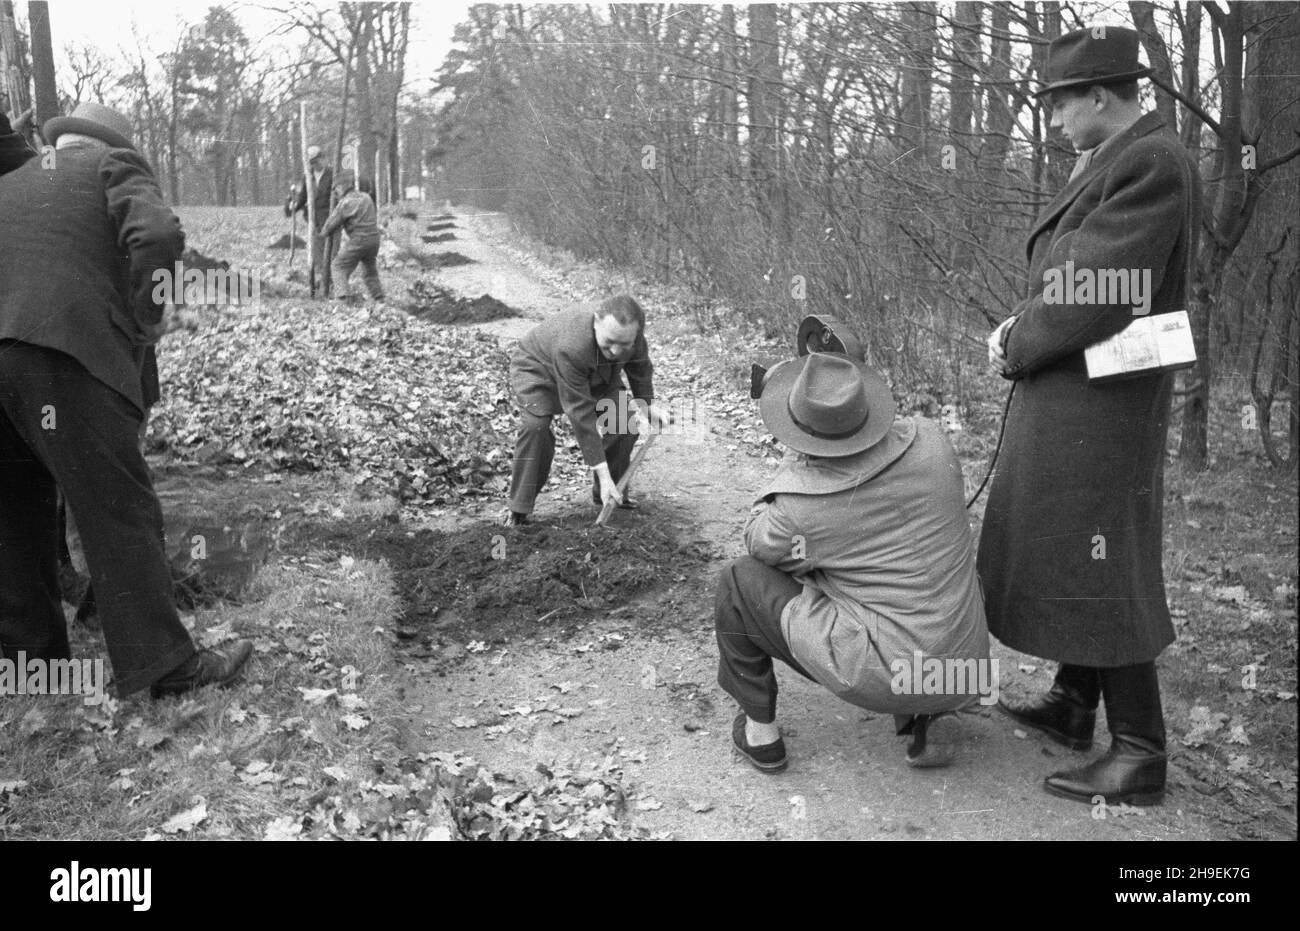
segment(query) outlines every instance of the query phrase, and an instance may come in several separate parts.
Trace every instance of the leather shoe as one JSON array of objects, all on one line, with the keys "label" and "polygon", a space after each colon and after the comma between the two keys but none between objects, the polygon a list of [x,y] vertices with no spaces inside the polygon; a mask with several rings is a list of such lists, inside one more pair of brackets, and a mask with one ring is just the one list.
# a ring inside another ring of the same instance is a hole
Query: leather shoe
[{"label": "leather shoe", "polygon": [[910,731],[912,738],[905,755],[906,763],[915,768],[938,768],[950,765],[955,755],[955,743],[960,733],[960,725],[955,713],[941,713],[936,715],[922,714],[913,717]]},{"label": "leather shoe", "polygon": [[253,645],[250,640],[240,640],[217,648],[200,650],[179,666],[155,682],[151,689],[151,696],[156,699],[185,693],[208,685],[225,686],[236,678],[252,653]]},{"label": "leather shoe", "polygon": [[783,739],[779,737],[775,742],[758,746],[749,745],[745,735],[746,713],[739,713],[733,723],[733,743],[755,768],[765,773],[775,773],[785,770],[788,764],[788,759]]},{"label": "leather shoe", "polygon": [[1166,782],[1167,757],[1160,745],[1149,739],[1132,735],[1115,734],[1108,753],[1086,766],[1075,770],[1053,773],[1044,779],[1044,789],[1052,795],[1086,803],[1094,803],[1099,796],[1109,805],[1128,804],[1138,806],[1159,805],[1163,800]]},{"label": "leather shoe", "polygon": [[1092,747],[1096,716],[1095,708],[1089,708],[1080,701],[1074,693],[1057,683],[1041,698],[1024,704],[1010,703],[1003,699],[999,700],[998,707],[1015,720],[1041,731],[1057,742],[1073,750],[1086,751]]}]

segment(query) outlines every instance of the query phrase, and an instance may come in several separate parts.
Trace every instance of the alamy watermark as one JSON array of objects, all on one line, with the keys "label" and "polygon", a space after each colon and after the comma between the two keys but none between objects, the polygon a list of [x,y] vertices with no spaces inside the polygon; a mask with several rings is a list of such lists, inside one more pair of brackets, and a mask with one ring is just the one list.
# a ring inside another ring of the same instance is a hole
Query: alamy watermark
[{"label": "alamy watermark", "polygon": [[64,659],[48,660],[37,658],[28,659],[25,651],[19,650],[15,659],[0,658],[0,696],[11,695],[82,695],[84,705],[102,704],[106,698],[104,661],[100,659]]},{"label": "alamy watermark", "polygon": [[183,262],[177,260],[172,268],[158,268],[152,274],[151,280],[154,286],[151,297],[155,303],[198,306],[233,305],[244,306],[260,302],[260,278],[246,271],[231,267],[186,267]]},{"label": "alamy watermark", "polygon": [[1145,316],[1150,312],[1153,293],[1150,268],[1076,268],[1073,260],[1067,260],[1064,267],[1054,267],[1044,271],[1043,303],[1049,305],[1131,305],[1133,316]]},{"label": "alamy watermark", "polygon": [[901,657],[890,662],[892,676],[890,686],[895,695],[963,695],[978,696],[979,704],[994,705],[999,699],[999,659],[993,658],[927,657],[921,650],[914,650],[910,660]]}]

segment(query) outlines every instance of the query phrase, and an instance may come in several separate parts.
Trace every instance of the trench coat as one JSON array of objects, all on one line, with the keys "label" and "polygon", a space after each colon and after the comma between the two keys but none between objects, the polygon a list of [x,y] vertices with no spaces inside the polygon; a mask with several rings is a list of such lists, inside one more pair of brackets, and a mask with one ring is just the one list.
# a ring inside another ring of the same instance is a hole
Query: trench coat
[{"label": "trench coat", "polygon": [[[950,443],[935,423],[919,418],[899,418],[882,441],[856,456],[822,459],[789,454],[757,503],[744,532],[749,553],[763,563],[792,574],[804,587],[784,608],[780,626],[793,655],[812,678],[845,701],[881,713],[918,714],[960,709],[980,700],[973,664],[988,660],[988,634],[975,571],[975,540],[964,508],[962,470]],[[935,661],[960,661],[966,679],[958,691],[929,691],[912,673],[920,661],[936,669]]]},{"label": "trench coat", "polygon": [[1089,303],[1048,302],[1043,291],[1048,272],[1073,266],[1072,281],[1080,281],[1080,270],[1124,269],[1149,274],[1151,315],[1184,309],[1187,264],[1193,248],[1200,193],[1195,169],[1178,139],[1155,114],[1146,114],[1096,153],[1091,163],[1048,204],[1029,233],[1030,295],[1015,308],[1016,319],[1007,336],[1005,376],[1016,383],[982,527],[978,560],[990,632],[1007,646],[1029,654],[1076,665],[1114,667],[1151,661],[1174,639],[1162,574],[1163,472],[1173,375],[1165,373],[1091,385],[1087,377],[1083,349],[1120,331],[1134,320],[1133,306],[1094,292]]}]

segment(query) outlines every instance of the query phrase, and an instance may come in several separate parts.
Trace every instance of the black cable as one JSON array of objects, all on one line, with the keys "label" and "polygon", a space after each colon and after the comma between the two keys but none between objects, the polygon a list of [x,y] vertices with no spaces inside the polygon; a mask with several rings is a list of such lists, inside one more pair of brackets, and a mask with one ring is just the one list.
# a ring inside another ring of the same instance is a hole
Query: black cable
[{"label": "black cable", "polygon": [[1005,404],[1000,427],[993,455],[983,480],[978,488],[966,505],[967,510],[971,507],[979,497],[987,484],[995,467],[1002,443],[1011,402],[1017,382],[1013,382],[1007,396]]}]

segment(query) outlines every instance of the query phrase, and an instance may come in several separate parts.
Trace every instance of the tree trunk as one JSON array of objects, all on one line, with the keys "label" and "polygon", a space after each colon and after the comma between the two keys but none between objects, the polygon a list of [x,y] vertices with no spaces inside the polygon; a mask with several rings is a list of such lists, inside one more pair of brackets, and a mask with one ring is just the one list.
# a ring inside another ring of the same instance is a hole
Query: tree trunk
[{"label": "tree trunk", "polygon": [[52,46],[49,4],[43,0],[32,0],[27,4],[30,23],[35,96],[33,122],[37,126],[43,126],[45,121],[60,114]]}]

